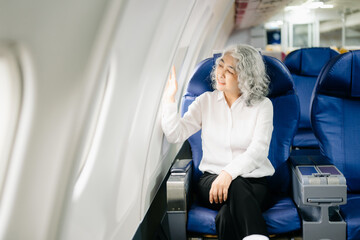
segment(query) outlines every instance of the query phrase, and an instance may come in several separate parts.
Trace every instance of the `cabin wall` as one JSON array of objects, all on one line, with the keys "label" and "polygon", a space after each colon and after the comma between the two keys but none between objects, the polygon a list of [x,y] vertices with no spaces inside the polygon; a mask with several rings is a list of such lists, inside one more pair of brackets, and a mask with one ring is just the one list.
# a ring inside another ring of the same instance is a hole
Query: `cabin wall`
[{"label": "cabin wall", "polygon": [[[171,64],[176,66],[180,92],[176,95],[179,103],[189,77],[198,60],[210,55],[219,35],[224,33],[222,26],[233,8],[233,1],[169,1],[159,0],[150,2],[142,1],[129,1],[126,5],[116,35],[111,53],[109,79],[105,90],[103,108],[99,118],[99,125],[95,131],[95,138],[89,154],[89,163],[85,163],[81,173],[76,181],[74,191],[68,205],[68,211],[64,218],[64,227],[61,233],[61,239],[128,239],[132,237],[148,210],[181,144],[169,144],[164,137],[160,125],[161,109],[159,108],[163,90]],[[143,16],[141,22],[136,18]],[[215,4],[219,5],[216,9]]]},{"label": "cabin wall", "polygon": [[106,1],[82,0],[53,2],[38,0],[15,0],[2,2],[0,10],[0,42],[9,42],[17,48],[16,55],[19,61],[23,89],[18,129],[15,135],[0,203],[0,239],[131,239],[152,203],[181,144],[169,144],[164,137],[160,125],[162,93],[172,64],[176,66],[179,84],[177,99],[179,104],[190,75],[196,64],[204,58],[212,55],[214,48],[222,49],[233,27],[234,1],[206,0],[158,0],[152,1],[138,0]]},{"label": "cabin wall", "polygon": [[[91,62],[98,35],[99,28],[109,1],[78,0],[74,1],[29,1],[16,0],[12,1],[1,1],[0,14],[0,42],[13,47],[9,50],[15,55],[19,65],[22,90],[20,112],[15,137],[12,143],[8,166],[5,173],[5,179],[0,202],[0,239],[54,239],[59,223],[66,191],[69,182],[73,164],[85,122],[85,112],[87,108],[87,103],[83,104],[82,100],[86,96],[85,92],[98,88],[101,83],[95,81],[97,76],[85,77]],[[104,48],[97,57],[94,74],[101,67]],[[96,99],[98,95],[95,91],[91,98]]]}]

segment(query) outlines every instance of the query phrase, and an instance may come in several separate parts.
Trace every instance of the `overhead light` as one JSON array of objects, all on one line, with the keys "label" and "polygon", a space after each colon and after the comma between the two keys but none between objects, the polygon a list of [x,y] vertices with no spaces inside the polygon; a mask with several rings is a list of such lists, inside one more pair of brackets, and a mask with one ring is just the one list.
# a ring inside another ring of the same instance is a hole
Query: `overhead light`
[{"label": "overhead light", "polygon": [[305,7],[309,9],[315,9],[320,8],[325,4],[322,2],[306,2],[308,3],[304,3],[306,4]]},{"label": "overhead light", "polygon": [[264,29],[277,29],[281,28],[282,24],[283,26],[283,21],[279,20],[275,21],[273,21],[265,23],[264,27],[266,28]]},{"label": "overhead light", "polygon": [[334,5],[329,4],[325,4],[321,6],[321,8],[330,9],[330,8],[334,8]]},{"label": "overhead light", "polygon": [[296,6],[289,6],[285,7],[285,11],[296,11],[304,9],[310,10],[311,9],[325,8],[326,9],[333,8],[334,6],[330,4],[325,4],[321,1],[317,1],[309,0],[304,3],[300,5]]}]

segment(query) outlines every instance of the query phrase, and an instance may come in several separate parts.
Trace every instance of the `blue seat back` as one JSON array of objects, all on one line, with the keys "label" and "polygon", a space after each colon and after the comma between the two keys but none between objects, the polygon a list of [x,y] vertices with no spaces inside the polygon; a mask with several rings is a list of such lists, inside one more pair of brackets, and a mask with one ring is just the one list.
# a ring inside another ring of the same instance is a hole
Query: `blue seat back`
[{"label": "blue seat back", "polygon": [[[273,192],[287,192],[290,185],[290,175],[288,167],[286,163],[290,153],[290,147],[298,125],[300,110],[299,101],[294,90],[294,86],[291,75],[283,63],[275,58],[267,56],[263,56],[267,72],[270,78],[270,92],[268,96],[272,101],[274,108],[274,129],[270,146],[269,154],[269,158],[276,170],[274,175],[269,179],[271,188]],[[204,60],[198,64],[190,80],[186,93],[183,98],[181,113],[183,115],[187,111],[188,107],[194,100],[198,96],[207,91],[213,91],[211,84],[211,78],[210,74],[215,64],[215,57]],[[202,153],[201,130],[188,139],[191,146],[194,167],[193,176],[193,180],[197,182],[201,174],[198,167],[202,158]]]},{"label": "blue seat back", "polygon": [[268,97],[272,101],[274,114],[273,123],[274,128],[270,145],[268,157],[275,169],[275,174],[269,178],[269,186],[272,193],[287,193],[290,187],[291,181],[290,173],[287,162],[290,154],[290,148],[299,123],[300,111],[300,107],[299,100],[294,89],[294,84],[290,73],[286,67],[282,62],[275,58],[267,56],[263,56],[267,73],[270,79],[270,90]]},{"label": "blue seat back", "polygon": [[304,48],[291,52],[283,61],[291,73],[294,81],[297,94],[299,98],[301,111],[299,128],[307,130],[312,135],[310,136],[302,135],[296,138],[294,145],[300,147],[317,147],[317,142],[312,133],[310,121],[310,99],[318,76],[323,66],[333,57],[339,54],[339,53],[329,48]]},{"label": "blue seat back", "polygon": [[360,192],[360,107],[360,51],[354,51],[337,56],[330,60],[319,75],[312,98],[311,111],[311,121],[314,132],[319,141],[320,151],[325,157],[342,171],[346,178],[349,192]]}]

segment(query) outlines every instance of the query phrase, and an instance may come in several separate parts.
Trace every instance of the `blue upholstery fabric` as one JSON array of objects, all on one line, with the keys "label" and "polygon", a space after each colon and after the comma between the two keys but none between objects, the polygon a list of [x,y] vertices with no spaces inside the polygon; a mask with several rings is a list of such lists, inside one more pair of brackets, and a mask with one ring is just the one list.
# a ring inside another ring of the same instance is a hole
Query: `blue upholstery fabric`
[{"label": "blue upholstery fabric", "polygon": [[320,152],[329,159],[331,163],[335,164],[347,179],[348,191],[360,191],[360,164],[359,160],[360,152],[360,101],[356,101],[323,95],[317,95],[312,104],[312,119],[314,131],[320,142]]},{"label": "blue upholstery fabric", "polygon": [[[298,99],[295,93],[291,75],[283,63],[276,59],[271,57],[263,56],[264,60],[270,80],[270,92],[268,96],[272,101],[274,108],[274,129],[272,139],[270,146],[269,157],[276,171],[274,175],[269,180],[271,191],[275,200],[273,206],[264,213],[264,217],[269,228],[269,233],[283,233],[301,228],[300,221],[295,205],[291,199],[287,197],[280,198],[276,195],[285,195],[289,192],[290,174],[286,161],[289,157],[292,140],[298,125],[300,108]],[[210,76],[211,71],[215,63],[212,57],[201,62],[197,67],[194,74],[190,80],[187,91],[183,98],[181,114],[183,115],[187,110],[192,101],[203,92],[212,91]],[[206,234],[216,234],[215,219],[218,212],[200,206],[194,203],[189,210],[187,227],[188,231]],[[202,158],[201,130],[188,139],[192,150],[194,166],[193,177],[194,184],[196,184],[202,173],[197,169]]]},{"label": "blue upholstery fabric", "polygon": [[353,54],[353,58],[352,67],[353,65],[352,72],[352,81],[351,96],[354,97],[360,97],[360,74],[358,74],[360,70],[360,55]]},{"label": "blue upholstery fabric", "polygon": [[296,74],[302,76],[311,76],[315,77],[319,75],[322,68],[332,57],[339,55],[339,53],[329,48],[313,47],[315,48],[303,48],[292,52],[285,58],[284,62],[287,67],[292,74]]},{"label": "blue upholstery fabric", "polygon": [[190,232],[194,232],[210,234],[215,235],[217,234],[216,230],[215,219],[218,213],[218,211],[212,210],[201,206],[195,203],[193,203],[188,213],[188,217],[187,230]]},{"label": "blue upholstery fabric", "polygon": [[271,81],[269,86],[270,92],[268,95],[273,104],[274,116],[273,122],[274,128],[270,145],[268,157],[275,169],[275,173],[269,180],[270,191],[277,193],[287,193],[289,189],[291,180],[290,173],[287,163],[287,160],[290,154],[290,147],[292,143],[294,135],[298,126],[300,109],[299,108],[299,101],[297,95],[295,94],[293,82],[290,74],[285,65],[275,58],[263,56],[267,73]]},{"label": "blue upholstery fabric", "polygon": [[322,72],[319,77],[316,91],[321,94],[343,98],[350,98],[355,99],[359,97],[360,85],[360,78],[359,74],[360,68],[360,58],[359,51],[353,51],[348,53],[340,55],[332,59],[324,68]]},{"label": "blue upholstery fabric", "polygon": [[[300,229],[301,223],[298,213],[293,201],[290,197],[279,197],[274,201],[275,203],[272,207],[263,213],[263,216],[267,224],[268,228],[268,232],[271,234],[278,234],[282,233],[291,232]],[[197,204],[193,204],[190,209],[188,213],[188,217],[187,230],[193,232],[203,233],[217,235],[215,221],[218,211],[217,211],[202,207]]]},{"label": "blue upholstery fabric", "polygon": [[310,115],[309,113],[310,101],[311,97],[317,78],[317,76],[314,77],[310,76],[301,76],[294,74],[293,73],[293,78],[296,88],[297,94],[303,97],[299,98],[301,111],[301,115],[299,125],[300,130],[302,128],[309,129],[310,133],[311,133]]},{"label": "blue upholstery fabric", "polygon": [[276,234],[289,232],[294,231],[300,229],[301,221],[297,210],[294,206],[293,200],[289,197],[277,198],[274,205],[269,209],[262,214],[267,224],[268,228],[268,232],[271,234]]},{"label": "blue upholstery fabric", "polygon": [[360,97],[354,97],[352,89],[353,81],[359,81],[359,72],[352,74],[352,69],[357,66],[352,66],[353,58],[358,58],[360,55],[360,51],[355,51],[337,56],[329,62],[322,73],[319,77],[313,97],[311,109],[311,116],[312,126],[316,135],[319,140],[321,153],[325,156],[341,170],[347,179],[348,190],[351,192],[360,192],[360,165],[359,161],[360,151]]},{"label": "blue upholstery fabric", "polygon": [[315,137],[313,132],[311,128],[298,128],[298,129],[294,138],[293,142],[295,143],[294,146],[301,146],[306,147],[304,146],[311,147],[318,146],[318,141]]},{"label": "blue upholstery fabric", "polygon": [[343,206],[341,206],[340,210],[341,214],[346,222],[347,224],[347,239],[350,240],[356,240],[360,239],[360,194],[348,194],[347,199],[347,204]]},{"label": "blue upholstery fabric", "polygon": [[353,51],[335,57],[330,61],[326,65],[318,78],[312,98],[311,113],[311,121],[314,132],[319,141],[320,151],[328,160],[339,168],[346,178],[349,196],[347,205],[341,207],[341,211],[348,225],[347,230],[348,239],[360,239],[359,223],[360,215],[360,202],[358,193],[360,192],[360,163],[359,159],[360,153],[360,98],[358,94],[358,89],[360,82],[360,72],[358,71],[360,67],[360,51]]},{"label": "blue upholstery fabric", "polygon": [[295,88],[299,97],[301,111],[299,127],[298,131],[294,139],[293,145],[296,147],[318,147],[318,143],[311,128],[310,119],[310,102],[312,94],[317,78],[320,73],[323,66],[333,57],[340,54],[329,48],[304,48],[292,52],[285,58],[284,62],[291,73],[295,84]]},{"label": "blue upholstery fabric", "polygon": [[275,174],[269,178],[269,186],[271,193],[273,206],[263,213],[264,218],[267,224],[269,233],[274,234],[284,233],[297,230],[301,228],[300,219],[296,208],[293,201],[288,197],[278,197],[281,196],[286,196],[290,189],[291,178],[287,160],[290,154],[290,147],[299,123],[300,111],[299,100],[294,90],[294,85],[290,73],[283,63],[274,57],[263,56],[267,73],[270,79],[270,92],[268,95],[273,104],[274,116],[273,122],[274,128],[270,145],[268,157],[275,169]]}]

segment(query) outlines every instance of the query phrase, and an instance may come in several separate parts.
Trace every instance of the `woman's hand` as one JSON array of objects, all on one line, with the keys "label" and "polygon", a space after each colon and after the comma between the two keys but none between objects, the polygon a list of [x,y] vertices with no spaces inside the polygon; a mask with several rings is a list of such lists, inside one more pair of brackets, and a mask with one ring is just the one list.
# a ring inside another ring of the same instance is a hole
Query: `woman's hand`
[{"label": "woman's hand", "polygon": [[165,100],[168,102],[175,102],[175,95],[177,91],[178,87],[177,81],[176,78],[176,74],[174,65],[173,65],[170,73],[168,79],[165,89],[164,94]]},{"label": "woman's hand", "polygon": [[218,176],[213,182],[209,193],[209,200],[211,204],[215,201],[216,204],[221,203],[226,201],[228,196],[228,190],[230,185],[232,181],[232,178],[230,174],[225,171],[221,171],[221,172]]}]

